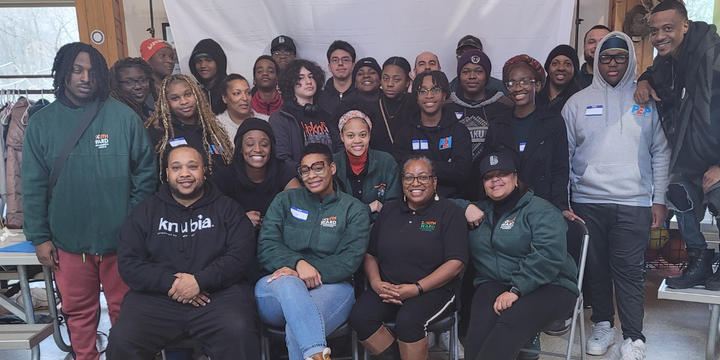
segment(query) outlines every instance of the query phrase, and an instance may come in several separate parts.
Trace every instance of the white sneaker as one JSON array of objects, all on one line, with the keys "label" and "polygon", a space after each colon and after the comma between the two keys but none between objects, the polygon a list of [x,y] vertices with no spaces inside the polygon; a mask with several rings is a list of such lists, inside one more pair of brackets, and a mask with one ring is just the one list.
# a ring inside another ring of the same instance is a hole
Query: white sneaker
[{"label": "white sneaker", "polygon": [[618,360],[645,360],[646,358],[645,354],[646,346],[644,342],[640,339],[633,341],[629,338],[626,338],[623,343],[616,351],[616,355]]},{"label": "white sneaker", "polygon": [[[438,346],[444,351],[448,351],[450,344],[450,330],[448,330],[440,334],[440,340]],[[458,359],[464,359],[464,348],[462,344],[458,340]]]},{"label": "white sneaker", "polygon": [[431,348],[436,345],[436,340],[435,333],[433,332],[429,332],[428,335],[428,348]]},{"label": "white sneaker", "polygon": [[606,353],[609,347],[615,343],[615,328],[611,327],[610,322],[604,321],[592,325],[594,330],[593,333],[587,342],[586,353],[590,355],[602,355]]}]

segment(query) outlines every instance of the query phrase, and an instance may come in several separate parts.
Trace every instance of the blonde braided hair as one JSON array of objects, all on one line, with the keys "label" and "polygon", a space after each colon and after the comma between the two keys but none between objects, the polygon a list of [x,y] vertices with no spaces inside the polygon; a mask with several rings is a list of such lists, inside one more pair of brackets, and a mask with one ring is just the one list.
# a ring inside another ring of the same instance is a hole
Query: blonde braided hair
[{"label": "blonde braided hair", "polygon": [[209,150],[211,145],[214,145],[218,150],[225,164],[231,164],[234,151],[234,146],[227,133],[217,120],[205,95],[197,84],[188,76],[181,74],[173,74],[164,79],[160,88],[156,105],[156,109],[149,119],[145,121],[145,127],[149,128],[152,126],[156,129],[164,132],[163,137],[155,148],[159,161],[160,177],[162,180],[163,168],[162,161],[169,142],[175,136],[172,124],[172,114],[167,97],[167,91],[170,85],[176,82],[186,82],[197,101],[198,123],[202,127],[203,135],[203,144],[207,158],[210,173],[212,173],[212,154]]}]

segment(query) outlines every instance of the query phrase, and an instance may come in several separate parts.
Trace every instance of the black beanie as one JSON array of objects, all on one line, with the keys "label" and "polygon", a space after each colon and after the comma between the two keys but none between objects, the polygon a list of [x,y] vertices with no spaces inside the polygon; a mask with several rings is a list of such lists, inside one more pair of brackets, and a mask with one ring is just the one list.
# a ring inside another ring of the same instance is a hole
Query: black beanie
[{"label": "black beanie", "polygon": [[577,78],[579,75],[579,60],[576,52],[574,48],[568,45],[557,45],[550,53],[544,65],[544,68],[549,75],[549,68],[551,63],[554,58],[560,55],[563,55],[569,58],[573,64],[573,77]]},{"label": "black beanie", "polygon": [[483,67],[487,77],[489,79],[492,68],[490,60],[486,54],[480,50],[474,49],[464,52],[458,61],[457,70],[457,75],[459,78],[463,67],[469,63],[478,64]]},{"label": "black beanie", "polygon": [[360,68],[365,67],[369,67],[373,69],[377,72],[378,76],[380,77],[382,73],[382,69],[380,67],[378,63],[374,58],[370,57],[366,57],[357,61],[353,69],[352,78],[354,84],[354,82],[357,74]]}]

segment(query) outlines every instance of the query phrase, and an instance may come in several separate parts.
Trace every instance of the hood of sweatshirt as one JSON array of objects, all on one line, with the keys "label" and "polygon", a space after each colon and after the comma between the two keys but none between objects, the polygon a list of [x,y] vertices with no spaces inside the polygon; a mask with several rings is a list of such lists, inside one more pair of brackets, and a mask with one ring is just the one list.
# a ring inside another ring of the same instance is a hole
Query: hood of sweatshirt
[{"label": "hood of sweatshirt", "polygon": [[[633,43],[629,36],[622,32],[618,31],[613,31],[605,36],[598,44],[594,56],[594,67],[596,76],[593,77],[593,81],[591,87],[598,89],[614,89],[621,92],[635,87],[634,83],[637,66],[635,50]],[[624,38],[628,45],[629,54],[628,67],[623,77],[615,87],[612,87],[601,75],[599,71],[599,57],[603,44],[611,38],[611,37],[620,36]]]},{"label": "hood of sweatshirt", "polygon": [[206,179],[204,182],[203,187],[204,192],[201,198],[194,203],[187,207],[184,206],[178,203],[172,195],[169,185],[167,182],[161,185],[157,195],[161,200],[170,206],[179,209],[192,208],[197,209],[206,206],[222,196],[222,194],[216,187],[216,186]]},{"label": "hood of sweatshirt", "polygon": [[481,108],[485,106],[493,104],[497,102],[503,98],[504,94],[497,90],[486,88],[486,93],[489,97],[479,102],[471,103],[465,98],[458,94],[461,91],[452,92],[450,96],[451,101],[456,104],[463,107],[468,108]]},{"label": "hood of sweatshirt", "polygon": [[[217,63],[217,72],[216,79],[223,79],[227,74],[227,58],[225,53],[220,44],[212,39],[203,39],[197,43],[193,50],[189,60],[189,67],[192,74],[200,83],[203,83],[195,68],[193,60],[195,56],[200,53],[206,53]],[[219,86],[220,81],[216,81],[216,86]]]}]

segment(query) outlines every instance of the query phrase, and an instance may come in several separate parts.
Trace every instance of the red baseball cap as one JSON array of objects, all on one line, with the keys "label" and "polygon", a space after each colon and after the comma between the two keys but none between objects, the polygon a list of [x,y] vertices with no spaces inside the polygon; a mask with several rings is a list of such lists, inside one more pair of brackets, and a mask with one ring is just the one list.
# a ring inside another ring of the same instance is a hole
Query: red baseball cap
[{"label": "red baseball cap", "polygon": [[161,39],[151,38],[142,42],[140,48],[141,57],[146,61],[147,61],[159,50],[165,47],[171,48],[171,46],[165,41]]}]

